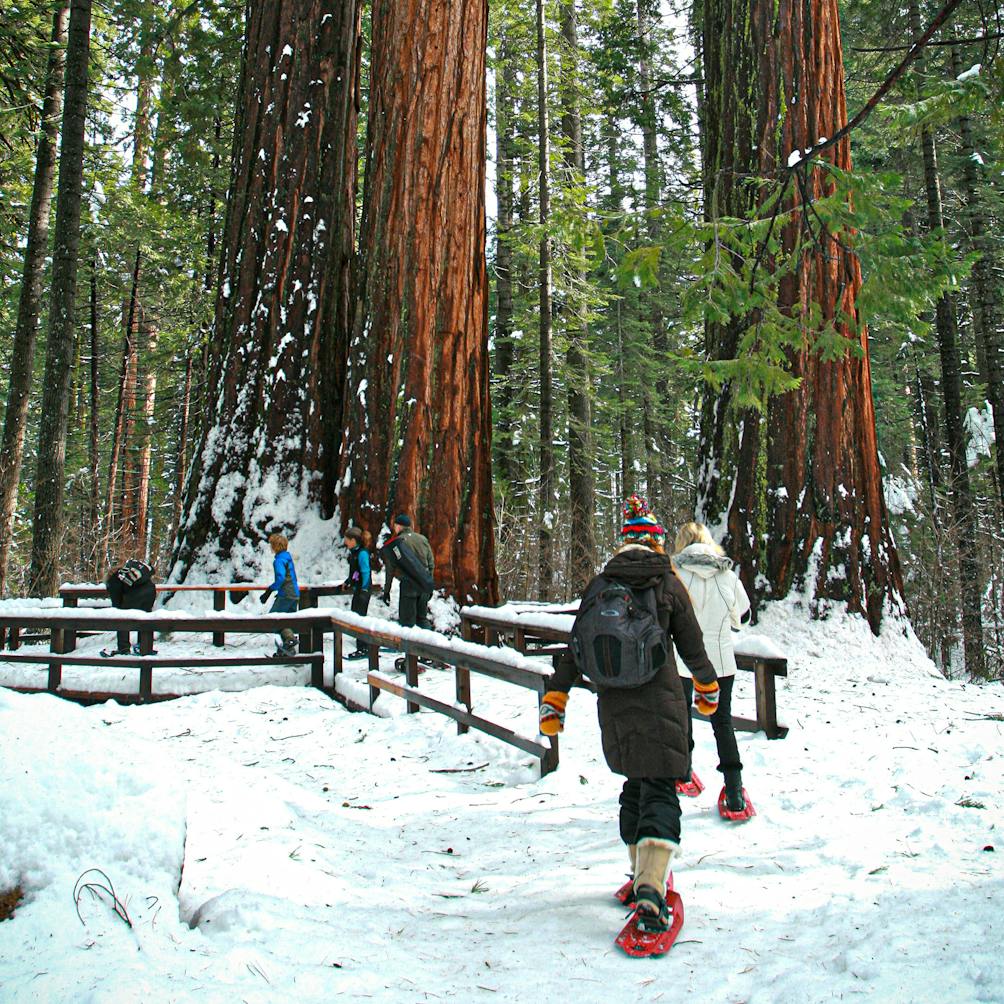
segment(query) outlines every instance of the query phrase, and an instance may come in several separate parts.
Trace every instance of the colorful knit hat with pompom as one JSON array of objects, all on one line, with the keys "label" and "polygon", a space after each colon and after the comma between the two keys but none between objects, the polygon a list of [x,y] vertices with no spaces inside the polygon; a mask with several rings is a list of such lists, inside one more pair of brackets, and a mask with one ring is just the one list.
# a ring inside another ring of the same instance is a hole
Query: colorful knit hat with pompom
[{"label": "colorful knit hat with pompom", "polygon": [[662,545],[665,543],[666,532],[649,508],[645,499],[636,493],[632,493],[623,504],[624,522],[621,533],[624,544]]}]

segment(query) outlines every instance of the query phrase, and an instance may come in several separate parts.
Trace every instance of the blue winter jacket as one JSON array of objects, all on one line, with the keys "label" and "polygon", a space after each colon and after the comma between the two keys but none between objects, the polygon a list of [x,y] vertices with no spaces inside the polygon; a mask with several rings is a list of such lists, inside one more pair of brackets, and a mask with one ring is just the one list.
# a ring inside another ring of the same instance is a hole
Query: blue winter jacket
[{"label": "blue winter jacket", "polygon": [[360,545],[351,549],[349,553],[349,569],[350,573],[348,582],[355,591],[369,592],[371,583],[371,568],[369,552]]},{"label": "blue winter jacket", "polygon": [[275,579],[270,588],[278,596],[288,599],[298,599],[300,594],[293,560],[288,550],[284,550],[275,555],[273,564]]}]

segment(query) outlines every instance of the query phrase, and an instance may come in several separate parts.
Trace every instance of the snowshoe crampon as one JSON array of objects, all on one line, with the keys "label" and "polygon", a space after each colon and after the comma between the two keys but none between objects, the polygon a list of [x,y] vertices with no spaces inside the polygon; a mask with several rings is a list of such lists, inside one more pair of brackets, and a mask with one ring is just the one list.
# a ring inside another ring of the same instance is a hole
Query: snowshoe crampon
[{"label": "snowshoe crampon", "polygon": [[[629,878],[614,894],[618,902],[629,908],[634,906],[634,882],[633,878]],[[671,872],[667,881],[666,891],[667,899],[673,891],[673,877]]]},{"label": "snowshoe crampon", "polygon": [[677,794],[687,797],[696,797],[702,793],[705,787],[695,772],[691,772],[689,780],[677,780],[676,785],[676,790]]},{"label": "snowshoe crampon", "polygon": [[634,957],[660,956],[665,954],[671,949],[684,923],[684,915],[682,899],[675,891],[667,890],[666,903],[668,925],[658,917],[635,910],[628,922],[617,937],[615,943],[627,954]]},{"label": "snowshoe crampon", "polygon": [[718,798],[718,810],[721,817],[727,821],[736,822],[746,821],[756,815],[755,809],[744,787],[742,788],[743,810],[730,810],[727,803],[727,794],[724,786]]}]

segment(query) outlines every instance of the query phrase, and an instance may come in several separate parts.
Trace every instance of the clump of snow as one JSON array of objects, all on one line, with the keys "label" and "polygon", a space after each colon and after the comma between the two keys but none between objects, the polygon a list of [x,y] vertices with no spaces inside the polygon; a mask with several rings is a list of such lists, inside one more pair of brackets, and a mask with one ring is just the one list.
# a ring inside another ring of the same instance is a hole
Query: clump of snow
[{"label": "clump of snow", "polygon": [[968,409],[964,421],[967,439],[966,451],[967,455],[967,464],[971,468],[977,465],[981,456],[990,457],[992,448],[996,440],[994,425],[993,406],[985,400],[983,410],[972,407]]}]

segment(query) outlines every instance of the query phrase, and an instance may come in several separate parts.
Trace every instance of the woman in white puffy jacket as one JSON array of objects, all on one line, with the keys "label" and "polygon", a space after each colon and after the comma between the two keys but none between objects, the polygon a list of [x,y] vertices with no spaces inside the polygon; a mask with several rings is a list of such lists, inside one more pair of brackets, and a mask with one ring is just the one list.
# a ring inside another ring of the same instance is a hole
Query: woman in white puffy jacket
[{"label": "woman in white puffy jacket", "polygon": [[[732,564],[703,524],[691,522],[682,526],[676,535],[673,562],[679,576],[689,593],[702,630],[705,649],[717,672],[720,690],[718,710],[710,717],[719,754],[719,770],[724,776],[725,806],[730,813],[742,814],[747,808],[742,783],[742,766],[731,718],[731,700],[736,664],[731,633],[749,618],[750,602],[742,582],[732,569]],[[680,673],[688,703],[692,695],[692,682],[685,668],[681,666]],[[694,748],[692,719],[688,718],[690,749]]]}]

